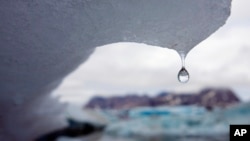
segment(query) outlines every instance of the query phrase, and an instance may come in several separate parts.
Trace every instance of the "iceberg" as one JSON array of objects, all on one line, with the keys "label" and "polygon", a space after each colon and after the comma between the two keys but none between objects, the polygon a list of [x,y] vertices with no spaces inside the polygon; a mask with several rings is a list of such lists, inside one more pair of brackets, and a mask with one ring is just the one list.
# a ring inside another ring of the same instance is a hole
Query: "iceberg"
[{"label": "iceberg", "polygon": [[139,108],[132,110],[130,116],[129,120],[123,120],[115,122],[110,123],[106,129],[105,133],[112,136],[121,137],[127,137],[138,138],[145,137],[143,138],[152,137],[172,138],[177,137],[220,137],[224,137],[228,136],[229,132],[229,124],[250,124],[250,112],[249,103],[243,103],[227,109],[215,109],[214,111],[210,112],[201,107],[192,106],[184,107],[170,107],[148,108]]},{"label": "iceberg", "polygon": [[225,116],[223,117],[226,117],[227,122],[231,124],[250,124],[250,102],[246,102],[246,103],[236,106],[233,107],[224,111],[223,115]]},{"label": "iceberg", "polygon": [[178,51],[186,53],[213,33],[225,23],[230,14],[231,0],[192,0],[188,1],[180,0],[101,0],[80,0],[76,1],[64,0],[19,0],[17,1],[10,0],[6,1],[1,1],[0,10],[0,81],[0,140],[9,141],[24,141],[31,140],[40,135],[66,126],[64,119],[60,113],[62,105],[59,104],[56,99],[52,99],[50,95],[51,91],[60,85],[64,77],[74,70],[91,55],[96,47],[112,43],[121,42],[135,42],[170,48]]}]

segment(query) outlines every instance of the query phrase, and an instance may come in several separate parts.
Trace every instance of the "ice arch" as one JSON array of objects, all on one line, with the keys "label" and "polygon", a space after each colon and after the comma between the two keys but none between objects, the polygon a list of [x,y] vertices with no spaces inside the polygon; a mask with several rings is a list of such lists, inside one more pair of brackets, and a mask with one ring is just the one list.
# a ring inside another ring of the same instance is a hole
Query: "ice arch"
[{"label": "ice arch", "polygon": [[60,115],[51,111],[58,111],[53,101],[49,98],[49,94],[60,82],[64,76],[68,74],[88,58],[96,46],[122,41],[131,42],[137,42],[171,48],[180,51],[187,52],[192,48],[211,34],[224,24],[230,13],[230,8],[231,0],[73,0],[10,0],[6,1],[1,1],[0,10],[0,115],[0,140],[11,141],[19,141],[30,140],[39,134],[47,132],[65,125],[58,115]]}]

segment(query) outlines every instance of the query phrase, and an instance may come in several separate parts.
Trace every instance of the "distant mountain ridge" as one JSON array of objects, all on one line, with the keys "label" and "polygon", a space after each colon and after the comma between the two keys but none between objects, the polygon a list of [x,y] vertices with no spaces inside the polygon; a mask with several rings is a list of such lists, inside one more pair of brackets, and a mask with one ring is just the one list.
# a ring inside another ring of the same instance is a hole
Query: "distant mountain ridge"
[{"label": "distant mountain ridge", "polygon": [[216,107],[225,108],[232,105],[236,104],[240,102],[240,100],[232,90],[225,88],[206,88],[197,93],[191,93],[187,94],[179,93],[172,93],[162,92],[158,94],[158,95],[154,97],[150,97],[146,95],[142,96],[140,96],[136,94],[132,94],[124,96],[115,96],[107,98],[98,96],[92,98],[84,107],[85,108],[96,109],[96,108],[101,109],[129,109],[137,107],[143,107],[148,106],[146,107],[167,106],[171,106],[192,105],[196,105],[205,107],[209,110],[210,110]]}]

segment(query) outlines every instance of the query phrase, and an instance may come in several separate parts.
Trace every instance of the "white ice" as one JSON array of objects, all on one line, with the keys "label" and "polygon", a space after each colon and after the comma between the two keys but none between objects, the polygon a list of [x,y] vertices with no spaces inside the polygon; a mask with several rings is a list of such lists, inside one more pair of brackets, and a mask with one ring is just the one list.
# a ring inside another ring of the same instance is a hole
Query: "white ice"
[{"label": "white ice", "polygon": [[66,124],[63,120],[64,117],[59,114],[62,106],[58,104],[56,99],[52,99],[50,96],[51,91],[59,85],[65,76],[75,69],[88,58],[97,46],[118,42],[136,42],[170,48],[178,51],[186,53],[199,43],[209,36],[224,24],[230,14],[230,10],[231,0],[138,0],[79,0],[75,1],[65,0],[10,0],[6,1],[1,1],[0,10],[0,115],[0,140],[9,141],[25,141],[30,140],[44,133],[66,126]]}]

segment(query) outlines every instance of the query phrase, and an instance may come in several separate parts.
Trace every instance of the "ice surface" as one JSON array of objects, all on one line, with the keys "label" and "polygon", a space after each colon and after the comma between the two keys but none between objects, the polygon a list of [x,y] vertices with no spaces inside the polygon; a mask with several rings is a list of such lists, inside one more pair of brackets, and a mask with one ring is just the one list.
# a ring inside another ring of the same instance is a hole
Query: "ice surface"
[{"label": "ice surface", "polygon": [[[164,110],[165,108],[159,109],[138,109],[136,111],[132,111],[131,119],[127,121],[117,122],[109,125],[107,129],[107,133],[118,136],[125,136],[123,137],[132,136],[160,136],[158,135],[167,136],[202,136],[206,135],[225,134],[227,133],[227,123],[222,121],[218,123],[218,117],[213,114],[207,113],[201,107],[201,109],[194,107],[185,107],[181,108],[172,108]],[[160,112],[158,111],[164,112],[170,114],[155,114]],[[153,114],[141,114],[144,113],[151,113]],[[201,112],[192,112],[196,110]]]},{"label": "ice surface", "polygon": [[184,136],[189,137],[195,136],[196,137],[201,137],[208,136],[206,137],[229,135],[229,124],[250,124],[250,103],[244,103],[224,110],[220,109],[216,109],[215,111],[211,112],[206,111],[204,108],[192,106],[184,107],[170,107],[148,108],[138,108],[131,111],[129,120],[118,121],[110,123],[106,129],[106,133],[113,136],[122,137],[155,137],[159,136],[164,137],[180,137]]},{"label": "ice surface", "polygon": [[61,106],[57,107],[56,99],[51,99],[49,96],[50,92],[60,84],[64,77],[75,69],[88,58],[97,46],[118,42],[136,42],[159,46],[174,49],[180,52],[187,52],[192,48],[214,32],[225,23],[230,13],[230,8],[231,0],[121,0],[41,0],[8,0],[1,1],[0,10],[0,84],[0,140],[23,141],[31,140],[38,135],[66,126],[59,113]]},{"label": "ice surface", "polygon": [[[107,127],[99,141],[121,140],[122,141],[149,141],[153,140],[162,141],[168,140],[175,141],[215,141],[222,140],[220,141],[228,140],[229,128],[229,124],[250,124],[250,102],[243,103],[224,109],[214,109],[214,111],[207,111],[205,108],[196,106],[177,106],[169,107],[167,106],[151,108],[153,107],[143,107],[137,108],[130,110],[93,110],[90,112],[86,109],[82,111],[85,114],[72,116],[73,118],[80,119],[90,121],[94,118],[98,117],[107,120]],[[63,140],[72,141],[77,139],[64,138],[60,138]],[[124,115],[127,114],[127,118],[124,118],[120,115]],[[83,140],[87,138],[88,137],[84,137]]]},{"label": "ice surface", "polygon": [[224,116],[225,116],[227,121],[231,124],[250,124],[250,102],[247,102],[247,103],[237,106],[227,110],[224,112]]}]

